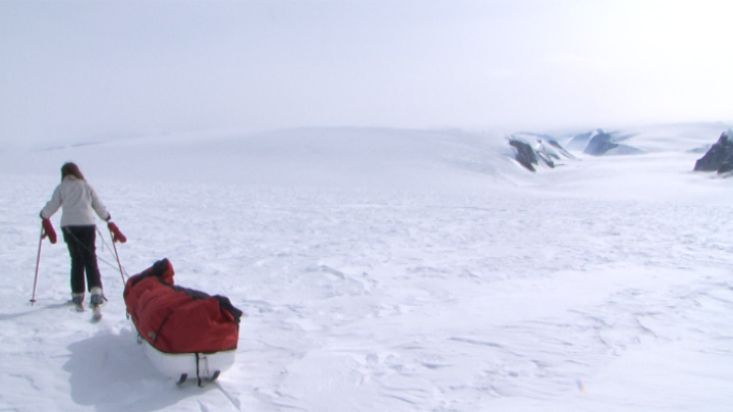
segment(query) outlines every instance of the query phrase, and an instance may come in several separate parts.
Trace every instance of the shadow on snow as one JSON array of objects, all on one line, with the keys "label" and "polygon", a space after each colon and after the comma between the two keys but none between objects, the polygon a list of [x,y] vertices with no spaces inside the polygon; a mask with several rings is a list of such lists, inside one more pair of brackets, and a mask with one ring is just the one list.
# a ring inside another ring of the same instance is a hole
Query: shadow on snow
[{"label": "shadow on snow", "polygon": [[144,411],[155,411],[175,404],[188,397],[200,395],[212,388],[184,387],[177,387],[174,381],[159,374],[153,367],[136,341],[136,336],[131,330],[123,329],[118,335],[108,331],[101,332],[94,336],[69,345],[70,357],[63,368],[70,373],[71,398],[79,405],[92,406],[99,412],[108,412],[125,410]]}]

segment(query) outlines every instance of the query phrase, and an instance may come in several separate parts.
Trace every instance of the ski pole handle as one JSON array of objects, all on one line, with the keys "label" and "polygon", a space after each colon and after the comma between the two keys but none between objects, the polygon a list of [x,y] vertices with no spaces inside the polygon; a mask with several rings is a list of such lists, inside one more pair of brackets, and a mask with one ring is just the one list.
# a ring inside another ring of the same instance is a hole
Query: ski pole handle
[{"label": "ski pole handle", "polygon": [[47,236],[52,244],[55,244],[57,240],[57,236],[53,226],[49,218],[43,218],[42,221],[42,233],[41,238],[42,238]]}]

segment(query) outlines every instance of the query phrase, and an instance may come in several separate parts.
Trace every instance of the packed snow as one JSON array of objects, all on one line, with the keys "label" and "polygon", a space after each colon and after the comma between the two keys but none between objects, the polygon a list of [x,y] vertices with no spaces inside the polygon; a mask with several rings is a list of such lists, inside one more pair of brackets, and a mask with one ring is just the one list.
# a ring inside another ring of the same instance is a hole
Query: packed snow
[{"label": "packed snow", "polygon": [[[700,148],[715,142],[727,125],[671,125],[624,130],[624,144],[639,150],[635,155],[589,156],[578,150],[561,166],[532,173],[517,165],[504,135],[485,132],[351,128],[314,128],[244,134],[224,132],[138,138],[0,151],[0,235],[3,275],[0,279],[0,411],[641,411],[730,411],[733,406],[733,259],[732,180],[712,174],[691,172]],[[244,312],[235,363],[213,385],[179,385],[159,373],[145,356],[124,308],[122,277],[138,273],[165,256],[175,265],[177,284],[227,297]],[[101,225],[97,245],[107,301],[101,322],[90,323],[90,312],[76,313],[69,304],[68,251],[63,243],[42,242],[36,303],[30,304],[40,228],[39,211],[58,182],[63,161],[76,161],[130,241],[117,247],[125,272],[120,274],[105,226]],[[557,134],[559,143],[569,143],[573,134]]]}]

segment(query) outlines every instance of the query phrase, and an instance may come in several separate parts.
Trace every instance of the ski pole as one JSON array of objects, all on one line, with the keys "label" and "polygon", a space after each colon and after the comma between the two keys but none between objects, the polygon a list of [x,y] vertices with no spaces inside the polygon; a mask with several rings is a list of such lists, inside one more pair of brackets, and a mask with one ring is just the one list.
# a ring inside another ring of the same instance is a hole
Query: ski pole
[{"label": "ski pole", "polygon": [[41,251],[44,232],[43,226],[41,226],[41,232],[39,238],[38,248],[36,261],[35,272],[33,287],[32,296],[30,300],[32,306],[36,301],[35,297],[36,295],[37,284],[38,280]]},{"label": "ski pole", "polygon": [[113,249],[118,266],[123,284],[123,286],[124,286],[126,282],[118,252],[116,246],[115,241],[115,237],[112,230],[110,228],[110,236]]}]

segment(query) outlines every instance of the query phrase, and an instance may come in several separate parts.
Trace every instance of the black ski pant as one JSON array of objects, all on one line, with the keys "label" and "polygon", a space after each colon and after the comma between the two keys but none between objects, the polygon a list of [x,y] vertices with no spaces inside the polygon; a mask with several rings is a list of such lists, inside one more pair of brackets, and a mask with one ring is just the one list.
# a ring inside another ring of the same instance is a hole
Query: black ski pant
[{"label": "black ski pant", "polygon": [[88,291],[95,287],[102,288],[101,277],[98,267],[95,248],[96,230],[96,226],[92,225],[89,226],[67,226],[62,228],[64,240],[67,244],[69,250],[71,261],[71,285],[72,293],[79,294],[83,294],[85,290],[85,272]]}]

